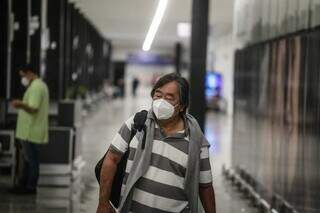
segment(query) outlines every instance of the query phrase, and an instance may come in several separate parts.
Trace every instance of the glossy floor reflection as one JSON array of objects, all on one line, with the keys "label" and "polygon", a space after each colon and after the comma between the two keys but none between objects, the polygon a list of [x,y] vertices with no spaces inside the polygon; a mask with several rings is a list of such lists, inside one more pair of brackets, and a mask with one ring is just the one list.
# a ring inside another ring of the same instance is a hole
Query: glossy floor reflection
[{"label": "glossy floor reflection", "polygon": [[[151,101],[148,95],[150,88],[143,88],[139,90],[139,98],[128,98],[124,100],[117,100],[110,102],[101,103],[94,112],[89,114],[86,119],[83,135],[83,157],[86,162],[83,174],[84,191],[79,202],[62,199],[58,199],[52,198],[44,199],[39,196],[13,196],[6,192],[8,188],[5,184],[7,180],[0,178],[0,212],[11,213],[68,213],[76,213],[80,212],[89,213],[95,212],[98,200],[98,193],[99,189],[93,173],[95,163],[99,160],[106,150],[114,134],[127,118],[138,110],[145,108],[149,108]],[[223,164],[230,165],[231,159],[231,134],[232,120],[227,116],[212,113],[208,113],[207,117],[206,132],[207,137],[212,146],[210,150],[211,154],[210,158],[212,164],[217,203],[217,213],[232,213],[245,212],[252,213],[256,212],[242,196],[232,188],[229,183],[224,180],[221,174],[221,167]]]}]

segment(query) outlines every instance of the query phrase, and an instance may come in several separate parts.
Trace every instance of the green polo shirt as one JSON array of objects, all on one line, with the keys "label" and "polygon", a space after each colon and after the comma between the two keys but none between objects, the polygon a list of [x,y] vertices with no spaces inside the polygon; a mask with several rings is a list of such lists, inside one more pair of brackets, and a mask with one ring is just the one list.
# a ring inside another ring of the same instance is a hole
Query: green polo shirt
[{"label": "green polo shirt", "polygon": [[48,142],[48,122],[49,100],[49,94],[47,86],[41,79],[36,79],[31,82],[31,85],[27,89],[25,93],[23,98],[23,102],[26,103],[29,107],[36,108],[37,112],[32,114],[27,112],[24,110],[19,110],[18,115],[16,131],[16,138],[30,142],[41,144]]}]

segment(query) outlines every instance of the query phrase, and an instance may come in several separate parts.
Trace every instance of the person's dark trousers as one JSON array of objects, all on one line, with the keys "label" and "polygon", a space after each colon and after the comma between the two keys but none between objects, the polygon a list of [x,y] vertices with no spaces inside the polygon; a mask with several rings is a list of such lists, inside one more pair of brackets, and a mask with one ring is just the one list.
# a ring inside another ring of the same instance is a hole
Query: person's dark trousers
[{"label": "person's dark trousers", "polygon": [[27,189],[31,190],[35,190],[37,186],[39,175],[39,145],[31,142],[25,141],[21,141],[22,148],[23,152],[23,163],[24,161],[22,175],[20,181],[20,186],[24,187]]},{"label": "person's dark trousers", "polygon": [[16,139],[15,142],[15,164],[14,179],[13,183],[14,187],[15,188],[20,186],[21,178],[22,177],[23,165],[24,160],[23,159],[23,154],[21,142],[19,139]]}]

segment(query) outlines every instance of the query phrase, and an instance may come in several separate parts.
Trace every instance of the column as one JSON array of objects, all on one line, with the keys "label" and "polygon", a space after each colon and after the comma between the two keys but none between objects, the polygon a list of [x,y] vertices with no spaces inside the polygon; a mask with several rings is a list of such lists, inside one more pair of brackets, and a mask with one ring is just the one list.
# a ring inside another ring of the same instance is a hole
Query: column
[{"label": "column", "polygon": [[204,129],[205,119],[206,104],[205,95],[205,83],[206,67],[207,45],[208,24],[209,6],[209,0],[193,0],[192,11],[192,24],[191,47],[191,56],[190,79],[190,108],[189,112],[197,119],[201,128]]}]

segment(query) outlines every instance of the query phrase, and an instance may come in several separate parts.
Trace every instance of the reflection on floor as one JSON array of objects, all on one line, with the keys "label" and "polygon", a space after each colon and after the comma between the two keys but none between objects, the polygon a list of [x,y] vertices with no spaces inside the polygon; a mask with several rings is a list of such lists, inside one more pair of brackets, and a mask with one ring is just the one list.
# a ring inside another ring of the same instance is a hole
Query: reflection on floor
[{"label": "reflection on floor", "polygon": [[[114,134],[126,119],[137,111],[144,108],[149,109],[151,101],[147,94],[140,91],[141,98],[129,98],[125,100],[117,100],[110,102],[101,103],[97,108],[95,112],[90,114],[86,120],[83,136],[83,142],[84,158],[86,162],[83,176],[84,188],[84,192],[79,202],[64,200],[49,199],[45,201],[37,196],[14,196],[7,193],[8,186],[5,185],[4,178],[0,178],[0,212],[11,213],[62,213],[81,212],[90,213],[95,212],[98,200],[98,193],[99,189],[93,173],[94,165],[105,152]],[[214,176],[214,187],[216,192],[217,212],[220,213],[256,212],[229,184],[223,178],[221,174],[221,168],[222,164],[230,165],[231,159],[231,133],[232,121],[228,116],[210,113],[208,113],[207,118],[206,131],[206,135],[211,145],[211,160]]]}]

